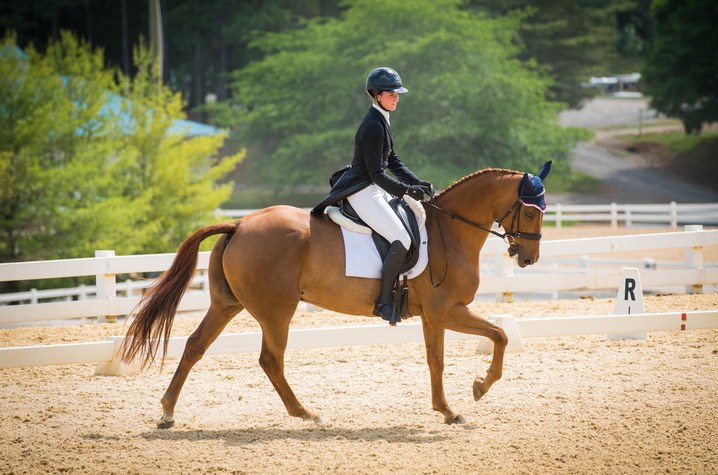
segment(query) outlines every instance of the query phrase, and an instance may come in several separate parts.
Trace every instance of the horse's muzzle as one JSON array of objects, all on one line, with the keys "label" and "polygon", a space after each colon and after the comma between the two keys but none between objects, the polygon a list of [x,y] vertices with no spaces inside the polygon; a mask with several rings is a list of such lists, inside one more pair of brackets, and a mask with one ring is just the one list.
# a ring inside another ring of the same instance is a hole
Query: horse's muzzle
[{"label": "horse's muzzle", "polygon": [[510,257],[516,257],[517,263],[519,267],[523,268],[534,264],[538,259],[538,255],[534,255],[526,251],[526,249],[519,245],[515,241],[509,245],[508,252]]}]

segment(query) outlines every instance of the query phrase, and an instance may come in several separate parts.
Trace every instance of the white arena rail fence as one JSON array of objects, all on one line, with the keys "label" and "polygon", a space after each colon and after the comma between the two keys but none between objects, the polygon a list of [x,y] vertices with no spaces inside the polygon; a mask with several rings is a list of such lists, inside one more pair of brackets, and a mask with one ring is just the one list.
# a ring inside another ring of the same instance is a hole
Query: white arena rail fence
[{"label": "white arena rail fence", "polygon": [[554,221],[557,227],[562,227],[562,221],[595,222],[610,222],[613,228],[617,227],[619,221],[623,221],[627,227],[650,224],[665,225],[675,229],[682,224],[695,224],[718,225],[718,203],[680,204],[671,201],[669,204],[615,204],[617,203],[590,205],[579,204],[571,205],[548,205],[544,221]]},{"label": "white arena rail fence", "polygon": [[[132,256],[115,256],[113,251],[97,251],[96,258],[4,264],[0,264],[0,281],[31,280],[49,278],[95,275],[98,299],[93,300],[6,306],[0,307],[0,324],[74,318],[128,315],[139,301],[139,297],[118,298],[115,276],[121,274],[162,271],[168,269],[175,254]],[[548,241],[541,243],[541,256],[549,258],[563,256],[674,248],[684,248],[685,264],[684,269],[655,272],[641,272],[642,288],[684,285],[687,292],[702,292],[704,285],[718,283],[718,268],[705,268],[703,264],[703,247],[718,245],[718,230],[704,231],[701,226],[687,226],[684,232]],[[622,277],[622,272],[564,275],[545,275],[538,279],[534,276],[513,276],[513,262],[506,252],[506,244],[498,239],[488,239],[482,251],[483,260],[493,257],[499,276],[482,276],[479,294],[495,293],[499,300],[509,297],[515,292],[590,289],[617,289]],[[41,364],[64,364],[80,362],[112,362],[117,342],[120,336],[111,341],[68,345],[54,345],[39,347],[0,349],[0,367],[27,366]],[[590,334],[596,330],[586,319],[611,319],[604,322],[615,322],[602,327],[598,333],[613,333],[647,331],[661,331],[663,323],[654,328],[653,324],[639,330],[634,328],[652,320],[648,317],[634,315],[625,317],[639,323],[622,323],[622,327],[613,328],[617,317],[577,317],[576,325],[587,325],[584,334]],[[205,293],[187,293],[181,301],[179,310],[202,310],[209,307],[209,295]],[[545,325],[555,328],[533,336],[563,335],[564,328],[568,328],[570,319],[547,319]],[[714,311],[697,319],[701,325],[716,325],[687,328],[714,328],[718,325]],[[374,340],[362,340],[361,334],[372,334],[380,330],[357,330],[357,344],[383,343],[392,341]],[[197,269],[208,269],[209,252],[201,252]],[[328,332],[350,330],[321,329]],[[518,327],[535,325],[527,322]],[[466,335],[460,335],[464,339],[472,339]],[[687,325],[684,319],[680,325]]]},{"label": "white arena rail fence", "polygon": [[[680,225],[691,224],[718,225],[718,203],[677,204],[675,201],[667,204],[619,204],[615,203],[605,204],[549,204],[544,218],[544,222],[555,222],[557,227],[562,227],[562,223],[566,221],[579,222],[610,222],[612,227],[616,228],[619,222],[624,222],[627,227],[651,224],[666,226],[675,229]],[[258,209],[245,209],[223,210],[217,209],[218,214],[234,218],[240,218],[260,210]],[[308,211],[311,208],[302,208]]]},{"label": "white arena rail fence", "polygon": [[[694,311],[635,315],[586,316],[533,319],[520,319],[514,321],[521,339],[525,338],[642,332],[699,330],[718,328],[718,311]],[[110,337],[108,341],[99,342],[0,349],[0,368],[6,368],[81,363],[97,363],[96,375],[131,375],[140,372],[135,365],[127,366],[119,362],[116,351],[124,337]],[[410,323],[392,327],[376,325],[293,330],[289,332],[287,349],[296,349],[417,342],[424,342],[421,323]],[[260,351],[262,335],[259,331],[248,333],[220,335],[204,354],[210,355]],[[188,337],[169,338],[167,358],[182,356]],[[445,341],[462,340],[482,340],[479,336],[464,334],[446,330]]]},{"label": "white arena rail fence", "polygon": [[[38,304],[42,300],[56,300],[61,298],[66,301],[81,300],[86,300],[98,297],[98,287],[85,285],[82,284],[77,287],[55,289],[39,290],[33,288],[29,291],[12,293],[0,294],[0,305],[11,303],[23,303]],[[143,292],[137,292],[145,289],[151,285],[153,280],[149,279],[145,280],[136,280],[126,279],[125,282],[116,282],[116,293],[122,293],[124,297],[132,297],[136,294],[139,295]],[[199,287],[205,292],[209,292],[209,280],[207,274],[202,274],[194,276],[190,287]]]}]

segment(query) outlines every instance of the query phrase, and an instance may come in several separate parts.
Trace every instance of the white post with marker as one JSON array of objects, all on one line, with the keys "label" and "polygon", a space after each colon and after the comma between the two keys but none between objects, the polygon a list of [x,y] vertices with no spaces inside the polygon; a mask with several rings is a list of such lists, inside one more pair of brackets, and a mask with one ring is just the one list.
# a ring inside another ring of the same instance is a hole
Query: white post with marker
[{"label": "white post with marker", "polygon": [[[639,269],[635,268],[625,268],[620,286],[618,292],[614,308],[613,315],[640,314],[645,314],[645,310]],[[647,331],[637,333],[608,334],[606,340],[623,339],[633,339],[648,340],[649,336]]]},{"label": "white post with marker", "polygon": [[[515,318],[509,315],[491,315],[488,320],[494,323],[503,329],[508,339],[508,343],[504,353],[521,353],[525,350]],[[480,354],[492,354],[494,349],[494,344],[489,338],[480,338],[476,352]]]}]

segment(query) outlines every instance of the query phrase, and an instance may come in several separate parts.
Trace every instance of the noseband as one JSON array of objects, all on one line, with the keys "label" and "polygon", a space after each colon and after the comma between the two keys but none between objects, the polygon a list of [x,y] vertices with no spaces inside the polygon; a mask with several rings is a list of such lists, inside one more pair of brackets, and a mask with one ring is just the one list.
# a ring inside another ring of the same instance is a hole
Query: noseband
[{"label": "noseband", "polygon": [[[517,200],[501,219],[495,221],[500,224],[512,210],[514,211],[512,216],[511,225],[508,233],[501,234],[490,231],[500,237],[505,241],[511,243],[515,242],[515,238],[520,238],[530,240],[540,240],[542,237],[542,233],[526,233],[519,231],[520,221],[520,204],[522,199],[535,198],[544,195],[545,191],[543,191],[539,194],[534,196],[525,196],[519,195]],[[514,223],[516,227],[516,231],[514,231]],[[511,239],[511,241],[507,241],[507,237]]]},{"label": "noseband", "polygon": [[[535,198],[544,195],[545,191],[542,191],[539,195],[531,196],[519,195],[516,201],[499,220],[494,220],[500,225],[503,220],[513,211],[510,229],[505,233],[501,233],[488,229],[445,210],[437,206],[433,197],[427,202],[430,206],[429,223],[434,209],[462,222],[492,234],[500,238],[509,244],[514,244],[517,237],[518,238],[537,241],[542,238],[542,233],[526,233],[519,231],[520,221],[520,205],[522,199]],[[431,260],[428,261],[431,283],[434,288],[438,287],[442,284],[446,277],[448,272],[448,261],[446,258],[446,248],[441,227],[437,216],[437,223],[444,247],[445,257],[445,271],[444,275],[439,283],[435,284],[433,280],[433,274],[431,268]],[[516,231],[513,230],[515,225]]]}]

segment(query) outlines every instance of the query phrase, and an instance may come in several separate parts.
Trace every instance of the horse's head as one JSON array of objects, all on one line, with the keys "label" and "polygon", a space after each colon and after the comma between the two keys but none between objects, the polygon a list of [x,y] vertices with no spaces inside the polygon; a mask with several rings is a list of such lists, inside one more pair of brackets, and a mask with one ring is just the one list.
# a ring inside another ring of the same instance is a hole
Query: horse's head
[{"label": "horse's head", "polygon": [[518,265],[522,268],[537,262],[539,258],[539,250],[543,217],[546,210],[545,192],[543,182],[550,170],[551,160],[543,166],[538,176],[534,176],[528,173],[524,173],[517,190],[517,198],[499,222],[506,232],[509,243],[509,256],[517,258]]}]

